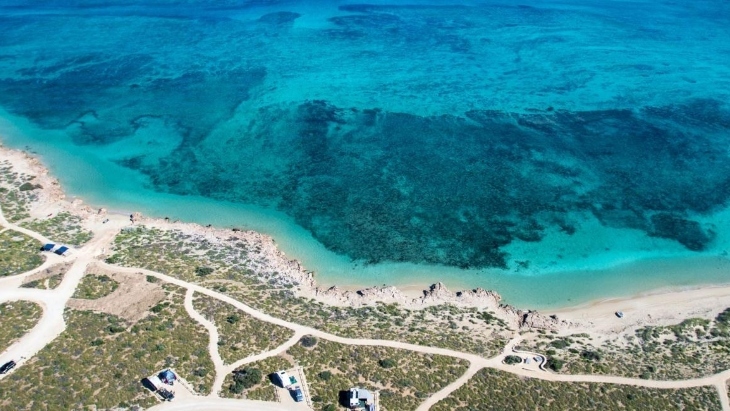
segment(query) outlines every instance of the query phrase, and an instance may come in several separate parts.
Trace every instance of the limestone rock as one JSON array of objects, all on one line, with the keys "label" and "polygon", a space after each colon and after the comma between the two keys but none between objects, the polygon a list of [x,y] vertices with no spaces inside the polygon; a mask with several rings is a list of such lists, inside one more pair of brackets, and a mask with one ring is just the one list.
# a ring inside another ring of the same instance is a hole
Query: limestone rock
[{"label": "limestone rock", "polygon": [[521,329],[527,329],[558,330],[562,328],[570,327],[572,324],[564,320],[560,320],[556,315],[547,316],[533,310],[525,311],[517,311],[520,319],[519,325]]}]

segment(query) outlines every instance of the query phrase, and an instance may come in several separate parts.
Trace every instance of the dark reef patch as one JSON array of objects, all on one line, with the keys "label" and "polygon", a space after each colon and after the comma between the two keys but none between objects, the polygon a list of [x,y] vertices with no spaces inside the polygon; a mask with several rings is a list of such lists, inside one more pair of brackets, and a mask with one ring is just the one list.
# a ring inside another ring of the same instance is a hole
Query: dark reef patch
[{"label": "dark reef patch", "polygon": [[[508,258],[502,248],[516,239],[539,242],[549,228],[571,234],[580,228],[579,221],[566,217],[572,212],[593,214],[606,226],[642,230],[648,235],[674,240],[693,251],[705,250],[715,234],[688,216],[711,212],[727,204],[730,193],[730,162],[724,142],[728,130],[723,124],[726,109],[714,102],[692,102],[685,106],[654,109],[650,112],[680,112],[679,117],[647,115],[648,109],[577,112],[560,111],[524,114],[484,110],[466,113],[466,117],[446,116],[425,117],[373,109],[343,109],[322,101],[262,107],[238,136],[228,136],[225,145],[209,138],[192,150],[181,149],[155,167],[141,167],[161,189],[183,194],[192,193],[233,201],[253,202],[276,207],[290,215],[330,249],[367,262],[402,261],[466,267],[506,267]],[[694,110],[710,121],[700,127],[684,120]]]},{"label": "dark reef patch", "polygon": [[687,248],[694,251],[702,251],[714,237],[715,233],[711,230],[706,230],[696,221],[689,220],[667,213],[659,213],[651,217],[653,228],[649,235],[676,240]]},{"label": "dark reef patch", "polygon": [[42,127],[50,129],[67,128],[78,144],[103,144],[115,142],[130,136],[139,128],[139,119],[147,117],[162,118],[175,124],[184,131],[187,142],[192,143],[202,140],[219,121],[229,118],[238,104],[249,97],[249,90],[263,81],[267,71],[261,67],[227,67],[226,71],[214,67],[190,68],[186,70],[165,70],[158,59],[149,54],[135,54],[119,57],[98,53],[93,53],[68,58],[50,59],[33,67],[19,70],[18,77],[0,79],[0,104],[15,114],[26,117]]}]

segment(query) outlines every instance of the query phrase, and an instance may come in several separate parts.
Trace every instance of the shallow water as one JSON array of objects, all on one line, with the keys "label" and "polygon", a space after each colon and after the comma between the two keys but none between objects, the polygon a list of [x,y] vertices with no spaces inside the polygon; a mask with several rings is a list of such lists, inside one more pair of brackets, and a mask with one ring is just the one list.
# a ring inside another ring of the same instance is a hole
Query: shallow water
[{"label": "shallow water", "polygon": [[[0,8],[0,102],[4,142],[38,151],[70,192],[97,204],[200,222],[252,228],[272,234],[287,254],[300,259],[325,284],[370,285],[424,285],[442,278],[449,286],[494,288],[517,305],[552,306],[664,287],[729,281],[723,269],[691,270],[698,261],[716,261],[723,267],[728,238],[727,200],[730,195],[730,160],[728,156],[730,72],[730,4],[719,0],[677,4],[637,1],[539,1],[530,6],[494,2],[480,3],[349,4],[345,2],[159,1],[142,2],[60,1],[7,1]],[[668,261],[685,268],[680,272],[645,268]]]}]

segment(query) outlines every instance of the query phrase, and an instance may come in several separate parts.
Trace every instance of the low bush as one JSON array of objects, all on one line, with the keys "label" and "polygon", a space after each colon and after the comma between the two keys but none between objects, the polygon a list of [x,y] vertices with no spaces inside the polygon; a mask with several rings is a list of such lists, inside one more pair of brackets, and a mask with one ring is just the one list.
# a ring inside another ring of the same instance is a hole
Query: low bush
[{"label": "low bush", "polygon": [[505,357],[504,362],[505,364],[512,365],[522,363],[522,358],[518,356],[513,355],[509,355]]},{"label": "low bush", "polygon": [[392,359],[382,359],[378,361],[378,364],[383,368],[392,368],[397,366],[398,365],[396,361]]},{"label": "low bush", "polygon": [[300,341],[301,345],[307,348],[310,348],[316,346],[318,341],[316,337],[309,335],[305,335],[307,336],[302,337]]},{"label": "low bush", "polygon": [[242,392],[245,389],[251,388],[257,384],[261,382],[262,374],[260,370],[256,368],[247,367],[243,369],[235,371],[233,374],[233,384],[229,387],[230,391],[237,394]]}]

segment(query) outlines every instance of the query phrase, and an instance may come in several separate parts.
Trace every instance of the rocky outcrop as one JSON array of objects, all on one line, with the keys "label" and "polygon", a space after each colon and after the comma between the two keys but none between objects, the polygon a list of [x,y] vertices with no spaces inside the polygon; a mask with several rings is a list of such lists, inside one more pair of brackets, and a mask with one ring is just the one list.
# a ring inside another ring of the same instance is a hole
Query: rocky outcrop
[{"label": "rocky outcrop", "polygon": [[315,288],[314,293],[315,298],[332,305],[345,305],[355,307],[373,305],[377,302],[390,303],[396,303],[408,306],[409,300],[401,291],[394,287],[372,287],[354,291],[340,289],[337,285],[325,289]]},{"label": "rocky outcrop", "polygon": [[521,329],[548,330],[557,330],[569,327],[573,324],[564,320],[560,320],[557,316],[553,315],[549,316],[544,315],[536,311],[531,310],[525,311],[517,310],[516,313],[519,319],[519,326]]}]

